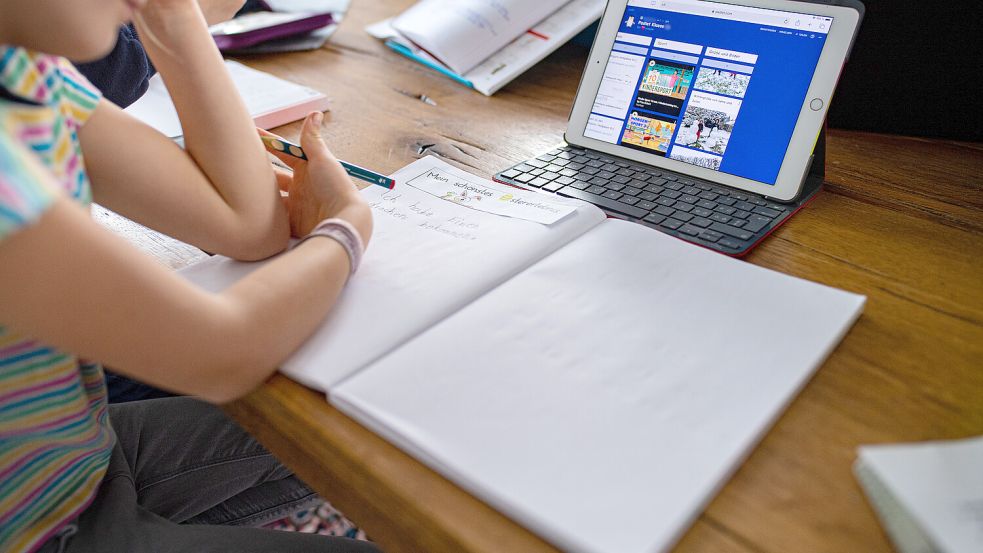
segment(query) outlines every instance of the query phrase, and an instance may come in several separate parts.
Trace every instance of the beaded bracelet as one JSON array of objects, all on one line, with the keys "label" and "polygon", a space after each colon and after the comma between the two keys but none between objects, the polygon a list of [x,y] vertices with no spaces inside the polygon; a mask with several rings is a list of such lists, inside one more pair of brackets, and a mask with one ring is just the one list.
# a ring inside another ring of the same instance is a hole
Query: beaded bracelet
[{"label": "beaded bracelet", "polygon": [[350,261],[350,268],[349,279],[356,272],[364,253],[364,245],[359,234],[351,223],[339,218],[329,218],[320,223],[306,236],[298,241],[293,247],[296,247],[308,239],[317,236],[322,236],[330,238],[336,241],[345,249]]}]

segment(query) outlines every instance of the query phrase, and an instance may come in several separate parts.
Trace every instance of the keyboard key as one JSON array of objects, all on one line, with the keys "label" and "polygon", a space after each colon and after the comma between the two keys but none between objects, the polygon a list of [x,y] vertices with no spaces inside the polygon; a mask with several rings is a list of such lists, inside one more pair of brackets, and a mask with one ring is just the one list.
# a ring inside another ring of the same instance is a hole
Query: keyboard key
[{"label": "keyboard key", "polygon": [[544,161],[537,159],[533,159],[525,162],[525,164],[532,166],[532,167],[541,168],[545,167],[548,163]]},{"label": "keyboard key", "polygon": [[683,188],[681,191],[682,193],[695,196],[700,194],[701,192],[699,189],[694,186],[690,186]]},{"label": "keyboard key", "polygon": [[645,189],[648,184],[646,181],[637,179],[632,179],[628,184],[633,187],[641,189]]},{"label": "keyboard key", "polygon": [[768,203],[766,207],[770,209],[772,209],[776,211],[783,212],[788,210],[788,208],[789,207],[778,204],[772,203]]},{"label": "keyboard key", "polygon": [[[711,191],[723,197],[727,197],[730,195],[729,191],[722,189],[717,188],[713,188]],[[717,200],[718,202],[721,200]]]},{"label": "keyboard key", "polygon": [[679,220],[686,222],[690,221],[694,218],[692,214],[677,211],[672,217]]},{"label": "keyboard key", "polygon": [[707,219],[700,217],[695,217],[688,222],[691,224],[703,228],[709,227],[713,222]]},{"label": "keyboard key", "polygon": [[659,197],[657,195],[651,192],[647,191],[643,191],[636,195],[639,199],[647,201],[654,201]]},{"label": "keyboard key", "polygon": [[734,219],[732,218],[730,222],[728,224],[735,227],[744,228],[746,223],[746,221],[738,219]]},{"label": "keyboard key", "polygon": [[553,160],[552,164],[554,165],[563,167],[569,164],[571,162],[567,159],[558,158]]},{"label": "keyboard key", "polygon": [[649,175],[653,177],[660,177],[664,174],[661,171],[653,169],[647,169],[646,172]]},{"label": "keyboard key", "polygon": [[677,181],[678,179],[678,177],[674,175],[668,174],[663,174],[663,176],[666,180],[671,181]]},{"label": "keyboard key", "polygon": [[755,207],[755,205],[750,203],[746,201],[739,201],[733,206],[740,210],[748,211],[752,211]]},{"label": "keyboard key", "polygon": [[542,168],[537,168],[530,171],[530,175],[531,174],[535,176],[538,176],[545,172]]},{"label": "keyboard key", "polygon": [[567,177],[575,177],[578,173],[577,171],[570,169],[564,169],[560,171],[560,174]]},{"label": "keyboard key", "polygon": [[537,177],[527,183],[530,187],[531,186],[538,188],[542,187],[544,185],[549,183],[549,181],[540,177]]},{"label": "keyboard key", "polygon": [[662,197],[660,197],[655,203],[666,206],[670,206],[675,205],[676,201],[670,198]]},{"label": "keyboard key", "polygon": [[698,184],[696,186],[700,189],[704,191],[709,191],[713,188],[712,187],[704,183],[696,183]]},{"label": "keyboard key", "polygon": [[646,210],[647,211],[651,211],[655,209],[657,207],[655,203],[650,202],[646,201],[641,201],[636,205],[639,207]]},{"label": "keyboard key", "polygon": [[730,238],[723,238],[717,242],[717,244],[736,250],[740,249],[742,246],[742,244]]},{"label": "keyboard key", "polygon": [[757,214],[765,216],[773,219],[781,215],[781,212],[777,211],[764,207],[755,207],[752,211]]},{"label": "keyboard key", "polygon": [[670,218],[669,218],[660,223],[660,226],[673,230],[680,228],[684,223],[680,221]]},{"label": "keyboard key", "polygon": [[615,176],[614,173],[607,171],[602,170],[595,174],[596,177],[599,177],[605,179],[610,179]]},{"label": "keyboard key", "polygon": [[718,195],[708,191],[707,191],[700,194],[699,197],[703,199],[712,201],[717,199]]},{"label": "keyboard key", "polygon": [[585,167],[585,165],[581,163],[575,162],[571,162],[564,166],[568,169],[574,170],[576,171],[581,169]]},{"label": "keyboard key", "polygon": [[667,180],[658,176],[654,176],[648,179],[649,183],[657,185],[663,185],[668,182]]},{"label": "keyboard key", "polygon": [[633,169],[627,168],[620,168],[615,172],[619,175],[628,177],[633,179],[635,172]]},{"label": "keyboard key", "polygon": [[680,202],[677,201],[677,203],[673,205],[673,208],[683,212],[689,212],[694,209],[695,209],[693,205]]},{"label": "keyboard key", "polygon": [[717,241],[721,239],[723,235],[717,232],[710,230],[705,230],[698,236],[702,239],[712,243]]},{"label": "keyboard key", "polygon": [[601,167],[602,170],[611,172],[613,173],[618,171],[619,170],[619,166],[613,163],[608,163]]},{"label": "keyboard key", "polygon": [[618,200],[629,205],[633,205],[637,204],[640,200],[637,198],[632,196],[626,195],[624,195]]},{"label": "keyboard key", "polygon": [[570,151],[566,150],[561,150],[556,154],[556,157],[561,159],[568,160],[572,159],[576,154]]},{"label": "keyboard key", "polygon": [[523,172],[516,169],[510,169],[503,172],[499,176],[510,179],[514,178]]},{"label": "keyboard key", "polygon": [[732,197],[739,201],[746,201],[748,200],[748,196],[744,194],[735,192],[730,194]]},{"label": "keyboard key", "polygon": [[602,194],[607,190],[602,186],[594,185],[589,187],[585,190],[589,193],[596,194]]},{"label": "keyboard key", "polygon": [[545,172],[538,176],[540,176],[540,177],[551,181],[555,179],[560,176],[558,173],[550,172]]},{"label": "keyboard key", "polygon": [[736,202],[737,201],[733,198],[729,197],[718,197],[717,200],[716,200],[718,204],[721,204],[729,206],[733,206]]},{"label": "keyboard key", "polygon": [[561,176],[553,180],[556,182],[562,185],[569,185],[572,183],[576,182],[576,180],[568,176]]},{"label": "keyboard key", "polygon": [[580,190],[583,190],[589,186],[590,186],[588,182],[577,180],[573,180],[573,182],[569,183],[569,186],[571,186]]},{"label": "keyboard key", "polygon": [[679,232],[692,236],[696,236],[701,233],[702,229],[688,224],[685,224],[679,228]]},{"label": "keyboard key", "polygon": [[547,162],[549,162],[556,158],[555,157],[554,155],[543,154],[545,155],[538,156],[536,159],[540,161]]},{"label": "keyboard key", "polygon": [[696,184],[696,182],[690,179],[686,179],[684,178],[679,180],[680,183],[687,186],[692,186]]},{"label": "keyboard key", "polygon": [[699,217],[710,217],[712,211],[703,208],[697,207],[692,210],[693,214]]},{"label": "keyboard key", "polygon": [[717,205],[716,203],[708,200],[703,200],[696,202],[697,206],[710,210],[716,209]]},{"label": "keyboard key", "polygon": [[698,198],[694,196],[690,195],[684,194],[679,199],[680,202],[684,202],[690,204],[695,204],[698,200]]},{"label": "keyboard key", "polygon": [[763,206],[767,205],[765,201],[758,198],[749,198],[748,202],[758,206]]},{"label": "keyboard key", "polygon": [[734,212],[731,216],[738,219],[746,219],[751,214],[747,211],[739,210]]},{"label": "keyboard key", "polygon": [[632,196],[636,196],[641,192],[639,189],[628,186],[626,186],[621,192],[625,194],[626,195]]},{"label": "keyboard key", "polygon": [[728,225],[717,222],[711,223],[710,229],[735,238],[746,241],[753,237],[753,233]]},{"label": "keyboard key", "polygon": [[614,182],[617,182],[623,184],[627,184],[633,180],[629,177],[622,175],[616,175],[610,179]]},{"label": "keyboard key", "polygon": [[543,186],[541,189],[550,192],[555,192],[563,188],[564,185],[554,181]]},{"label": "keyboard key", "polygon": [[526,173],[514,178],[514,180],[521,183],[527,183],[536,177],[530,173]]},{"label": "keyboard key", "polygon": [[528,172],[535,168],[525,163],[521,163],[513,168],[522,172]]},{"label": "keyboard key", "polygon": [[578,171],[583,174],[594,175],[600,172],[600,169],[593,167],[589,167],[590,166],[582,168]]},{"label": "keyboard key", "polygon": [[550,164],[545,167],[544,166],[544,171],[553,172],[555,173],[560,171],[564,168],[562,167],[554,164]]},{"label": "keyboard key", "polygon": [[677,212],[673,209],[668,207],[662,206],[657,206],[651,210],[653,213],[667,217],[675,214]]},{"label": "keyboard key", "polygon": [[659,224],[667,218],[665,216],[653,213],[645,216],[642,220],[654,224]]},{"label": "keyboard key", "polygon": [[680,190],[685,187],[684,186],[677,182],[666,182],[665,187],[671,190]]},{"label": "keyboard key", "polygon": [[664,188],[660,186],[656,185],[649,185],[644,188],[647,191],[652,192],[658,194],[664,191]]},{"label": "keyboard key", "polygon": [[753,215],[747,219],[747,223],[743,227],[743,229],[749,232],[756,233],[770,224],[772,220],[758,215]]},{"label": "keyboard key", "polygon": [[727,223],[731,221],[731,217],[718,213],[712,213],[709,218],[712,220],[722,223]]},{"label": "keyboard key", "polygon": [[721,213],[725,215],[731,215],[738,210],[732,207],[724,205],[718,205],[715,209],[716,212]]},{"label": "keyboard key", "polygon": [[602,186],[602,187],[608,184],[610,182],[606,179],[601,178],[597,177],[591,178],[588,182],[593,185]]},{"label": "keyboard key", "polygon": [[682,195],[680,192],[672,190],[667,190],[662,193],[663,198],[664,197],[673,199],[677,199]]},{"label": "keyboard key", "polygon": [[647,213],[645,210],[592,193],[588,191],[583,191],[571,187],[567,187],[560,190],[558,194],[565,196],[581,199],[597,205],[606,209],[636,218],[644,217]]},{"label": "keyboard key", "polygon": [[588,163],[591,159],[585,155],[579,155],[573,158],[573,162],[584,164]]},{"label": "keyboard key", "polygon": [[610,182],[604,185],[608,190],[619,191],[619,192],[625,188],[625,185],[613,182]]}]

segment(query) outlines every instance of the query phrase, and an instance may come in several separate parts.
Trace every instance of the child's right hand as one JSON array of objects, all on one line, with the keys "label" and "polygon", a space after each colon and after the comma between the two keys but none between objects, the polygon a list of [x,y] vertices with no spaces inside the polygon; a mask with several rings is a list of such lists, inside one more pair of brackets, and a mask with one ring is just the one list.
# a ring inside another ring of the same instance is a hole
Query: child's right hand
[{"label": "child's right hand", "polygon": [[299,238],[305,236],[319,223],[325,219],[335,217],[344,219],[354,225],[366,246],[373,230],[371,210],[348,174],[327,147],[319,133],[323,119],[322,112],[313,112],[305,119],[301,133],[301,146],[309,160],[305,161],[268,148],[271,153],[293,169],[292,173],[285,171],[275,171],[280,189],[289,193],[284,199],[288,212],[292,236]]}]

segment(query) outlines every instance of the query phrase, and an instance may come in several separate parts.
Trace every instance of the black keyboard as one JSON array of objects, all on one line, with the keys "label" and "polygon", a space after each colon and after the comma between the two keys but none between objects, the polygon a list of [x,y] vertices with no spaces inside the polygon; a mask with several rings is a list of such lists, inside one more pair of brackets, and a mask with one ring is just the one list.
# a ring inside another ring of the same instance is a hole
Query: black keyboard
[{"label": "black keyboard", "polygon": [[789,217],[797,206],[779,204],[760,196],[599,153],[566,145],[503,171],[494,177],[497,181],[525,188],[536,188],[563,196],[578,198],[598,206],[610,214],[646,225],[684,240],[731,255],[743,255],[763,237]]}]

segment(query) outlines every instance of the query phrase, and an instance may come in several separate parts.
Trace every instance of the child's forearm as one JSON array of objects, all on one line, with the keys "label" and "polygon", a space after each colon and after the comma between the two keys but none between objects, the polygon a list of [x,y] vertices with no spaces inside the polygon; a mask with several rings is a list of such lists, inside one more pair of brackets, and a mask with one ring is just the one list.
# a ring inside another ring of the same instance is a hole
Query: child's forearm
[{"label": "child's forearm", "polygon": [[224,199],[237,213],[259,225],[268,225],[273,236],[284,242],[288,234],[287,218],[278,197],[272,170],[248,112],[236,90],[194,0],[182,0],[165,9],[148,7],[137,21],[137,27],[148,54],[162,76],[177,109],[182,125],[186,150]]}]

